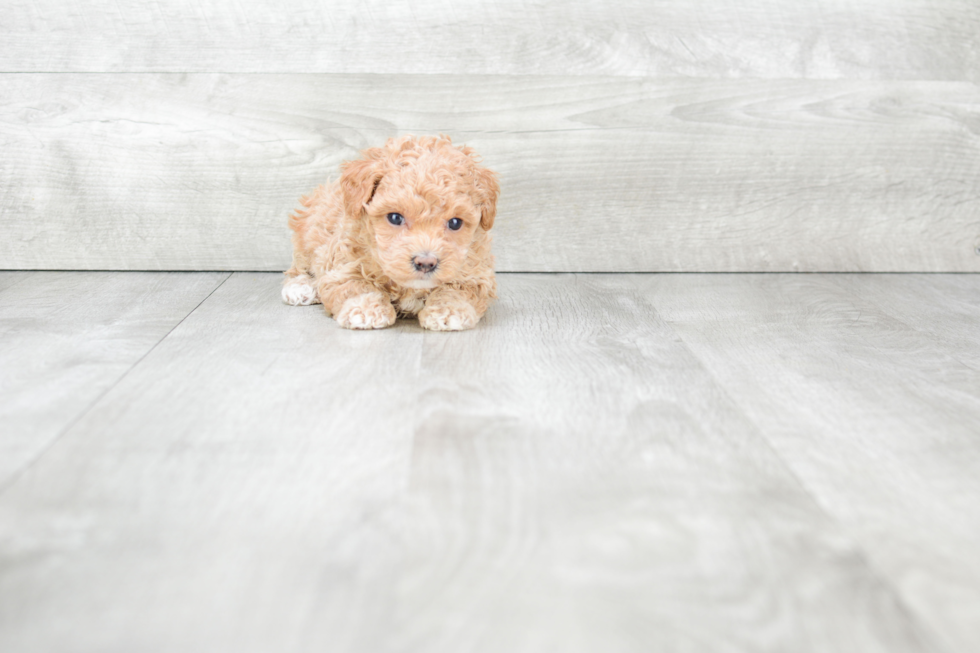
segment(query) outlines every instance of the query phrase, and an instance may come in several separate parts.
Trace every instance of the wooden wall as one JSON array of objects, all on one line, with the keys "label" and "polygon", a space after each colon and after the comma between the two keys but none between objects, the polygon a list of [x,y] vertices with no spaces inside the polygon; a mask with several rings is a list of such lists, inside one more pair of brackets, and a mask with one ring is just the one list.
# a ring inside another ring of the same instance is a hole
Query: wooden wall
[{"label": "wooden wall", "polygon": [[270,2],[66,2],[8,0],[0,24],[0,268],[99,269],[284,269],[290,258],[285,217],[300,195],[332,174],[340,162],[394,134],[442,132],[475,146],[501,175],[503,191],[496,231],[498,269],[516,271],[772,271],[778,270],[979,271],[980,252],[980,3],[970,0],[748,0],[576,2]]}]

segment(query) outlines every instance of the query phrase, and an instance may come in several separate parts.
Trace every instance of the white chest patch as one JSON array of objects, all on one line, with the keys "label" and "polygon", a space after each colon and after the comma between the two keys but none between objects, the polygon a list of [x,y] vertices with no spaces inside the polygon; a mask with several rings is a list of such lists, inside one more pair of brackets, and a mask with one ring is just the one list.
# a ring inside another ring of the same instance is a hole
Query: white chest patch
[{"label": "white chest patch", "polygon": [[398,309],[400,313],[416,315],[424,308],[424,300],[417,296],[406,296],[399,299],[398,305]]}]

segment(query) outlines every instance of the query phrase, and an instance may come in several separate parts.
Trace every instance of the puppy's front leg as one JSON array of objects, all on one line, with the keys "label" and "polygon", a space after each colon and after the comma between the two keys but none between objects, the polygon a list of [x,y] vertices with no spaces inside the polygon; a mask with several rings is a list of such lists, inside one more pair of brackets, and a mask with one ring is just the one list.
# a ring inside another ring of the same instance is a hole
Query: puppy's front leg
[{"label": "puppy's front leg", "polygon": [[396,321],[396,313],[388,295],[369,283],[359,280],[352,280],[336,285],[323,285],[318,290],[321,301],[325,307],[342,327],[350,329],[377,329],[389,327]]},{"label": "puppy's front leg", "polygon": [[421,327],[432,330],[449,331],[467,330],[475,327],[485,310],[478,310],[478,306],[486,302],[480,302],[479,291],[475,288],[464,287],[458,288],[443,286],[433,291],[425,300],[425,307],[419,312],[418,317]]}]

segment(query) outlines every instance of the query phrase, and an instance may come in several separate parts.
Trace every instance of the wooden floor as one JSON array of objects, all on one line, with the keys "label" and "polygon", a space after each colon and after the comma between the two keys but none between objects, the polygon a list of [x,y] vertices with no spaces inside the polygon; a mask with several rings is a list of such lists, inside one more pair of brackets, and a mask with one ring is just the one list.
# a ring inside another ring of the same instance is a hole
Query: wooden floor
[{"label": "wooden floor", "polygon": [[343,332],[316,307],[293,308],[278,303],[280,275],[262,273],[4,272],[0,277],[0,646],[3,652],[472,652],[912,651],[973,653],[980,642],[980,275],[501,275],[501,298],[477,330],[454,334],[425,332],[409,320],[381,332]]}]

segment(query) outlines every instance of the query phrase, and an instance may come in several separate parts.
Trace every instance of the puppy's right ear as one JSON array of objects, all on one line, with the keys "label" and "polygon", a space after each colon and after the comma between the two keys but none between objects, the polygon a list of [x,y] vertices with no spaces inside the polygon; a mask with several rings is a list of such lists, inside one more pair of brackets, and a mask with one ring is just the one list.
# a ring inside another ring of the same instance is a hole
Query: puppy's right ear
[{"label": "puppy's right ear", "polygon": [[383,176],[381,163],[385,152],[380,148],[371,148],[363,151],[363,158],[353,161],[347,161],[341,165],[342,172],[340,180],[346,214],[356,218],[362,215],[366,206],[371,200]]}]

